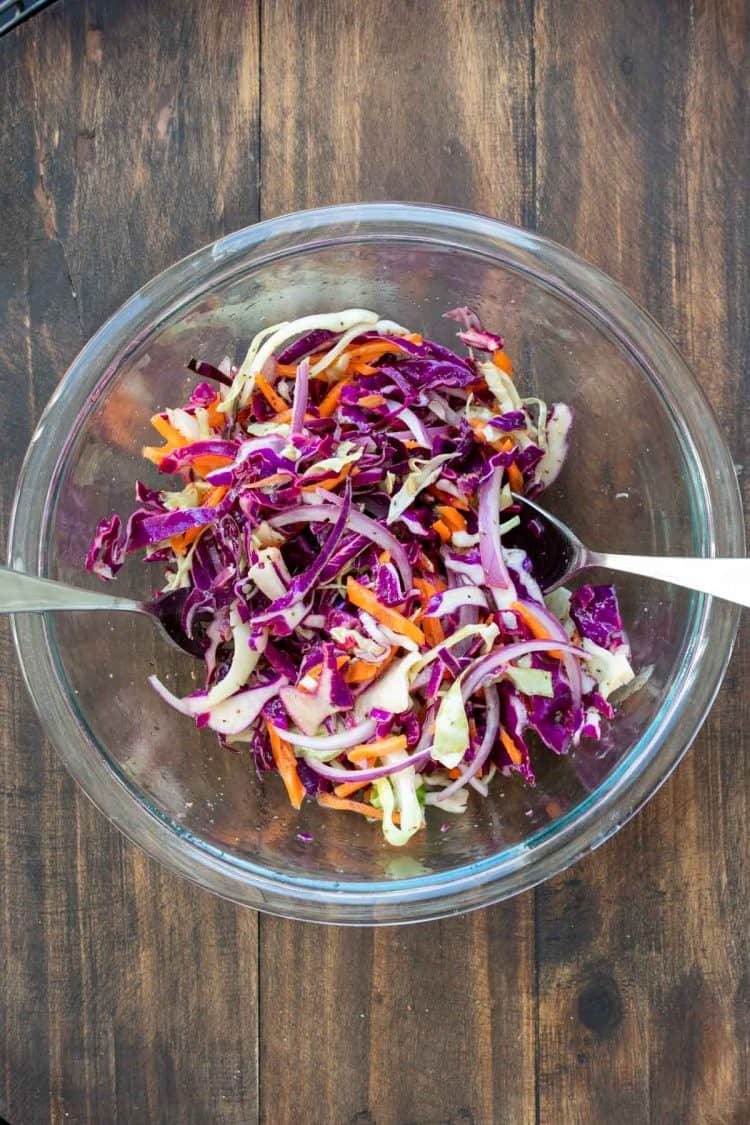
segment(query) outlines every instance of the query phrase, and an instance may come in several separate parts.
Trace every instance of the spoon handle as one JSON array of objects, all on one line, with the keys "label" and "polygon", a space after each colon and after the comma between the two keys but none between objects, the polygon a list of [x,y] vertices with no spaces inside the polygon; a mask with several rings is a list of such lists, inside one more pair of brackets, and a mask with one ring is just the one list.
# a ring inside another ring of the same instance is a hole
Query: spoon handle
[{"label": "spoon handle", "polygon": [[132,600],[75,587],[25,574],[5,567],[0,567],[0,613],[36,612],[54,610],[121,610],[140,611],[140,604]]},{"label": "spoon handle", "polygon": [[715,596],[745,607],[750,607],[750,558],[689,558],[638,556],[592,553],[587,559],[587,565],[594,565],[656,579]]}]

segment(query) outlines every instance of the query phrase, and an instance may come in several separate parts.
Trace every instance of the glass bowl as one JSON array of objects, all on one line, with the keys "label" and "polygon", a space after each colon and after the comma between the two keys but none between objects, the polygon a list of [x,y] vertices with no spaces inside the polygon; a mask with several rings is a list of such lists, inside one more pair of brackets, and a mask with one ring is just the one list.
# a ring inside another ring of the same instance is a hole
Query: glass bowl
[{"label": "glass bowl", "polygon": [[[139,452],[153,438],[148,416],[183,399],[194,378],[184,367],[188,356],[240,358],[258,326],[316,311],[365,306],[449,344],[456,326],[441,319],[443,310],[467,303],[504,334],[523,392],[570,403],[576,415],[568,465],[545,499],[592,547],[632,553],[744,555],[743,517],[733,466],[709,406],[684,362],[656,324],[611,280],[566,250],[529,232],[478,215],[433,207],[384,203],[335,207],[289,215],[231,234],[177,264],[143,288],[105,324],[75,360],[42,417],[20,476],[10,538],[10,564],[28,572],[101,588],[81,565],[93,530],[101,516],[132,511],[134,479],[156,480]],[[196,688],[193,661],[172,648],[148,619],[126,614],[25,615],[15,618],[16,646],[33,701],[64,762],[94,803],[142,849],[193,881],[241,904],[300,919],[361,924],[416,921],[478,907],[522,891],[558,872],[614,833],[661,784],[691,743],[718,689],[734,640],[739,613],[724,602],[624,575],[617,580],[637,667],[654,668],[646,685],[628,699],[600,746],[583,746],[568,757],[537,753],[537,787],[498,777],[486,802],[474,797],[462,818],[429,811],[427,828],[402,850],[387,847],[377,826],[306,803],[298,814],[290,806],[279,778],[258,779],[247,757],[221,750],[212,737],[164,705],[145,681],[156,670],[179,692]],[[157,572],[132,558],[111,590],[134,596],[148,595],[160,584]]]}]

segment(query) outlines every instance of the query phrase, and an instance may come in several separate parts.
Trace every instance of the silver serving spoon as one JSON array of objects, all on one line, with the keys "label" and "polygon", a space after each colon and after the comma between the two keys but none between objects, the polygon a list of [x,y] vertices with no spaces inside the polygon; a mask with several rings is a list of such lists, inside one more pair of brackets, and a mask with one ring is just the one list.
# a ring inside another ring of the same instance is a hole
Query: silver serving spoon
[{"label": "silver serving spoon", "polygon": [[750,607],[750,558],[669,557],[624,555],[593,551],[586,547],[566,525],[530,499],[513,493],[515,501],[523,505],[522,525],[504,537],[504,541],[524,548],[534,563],[534,573],[543,591],[548,592],[562,585],[573,576],[586,569],[596,567],[628,573],[659,580],[718,597],[742,606]]},{"label": "silver serving spoon", "polygon": [[189,589],[179,589],[150,601],[141,602],[72,586],[62,583],[29,575],[0,566],[0,613],[16,613],[67,610],[72,611],[90,610],[135,612],[150,616],[160,624],[169,639],[190,655],[201,656],[208,646],[200,628],[196,627],[195,636],[187,636],[182,624],[182,611]]}]

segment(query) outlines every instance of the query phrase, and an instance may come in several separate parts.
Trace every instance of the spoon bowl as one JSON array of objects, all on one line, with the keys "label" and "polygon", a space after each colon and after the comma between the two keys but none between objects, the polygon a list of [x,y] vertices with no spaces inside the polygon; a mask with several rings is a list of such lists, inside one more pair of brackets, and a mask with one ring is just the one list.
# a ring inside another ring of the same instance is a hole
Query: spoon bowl
[{"label": "spoon bowl", "polygon": [[603,568],[659,580],[718,597],[737,605],[750,607],[750,559],[743,557],[720,558],[639,556],[596,552],[586,547],[569,527],[534,501],[513,492],[513,500],[521,506],[520,524],[505,537],[506,544],[524,548],[534,563],[535,575],[543,592],[548,593],[561,586],[581,572],[590,568]]}]

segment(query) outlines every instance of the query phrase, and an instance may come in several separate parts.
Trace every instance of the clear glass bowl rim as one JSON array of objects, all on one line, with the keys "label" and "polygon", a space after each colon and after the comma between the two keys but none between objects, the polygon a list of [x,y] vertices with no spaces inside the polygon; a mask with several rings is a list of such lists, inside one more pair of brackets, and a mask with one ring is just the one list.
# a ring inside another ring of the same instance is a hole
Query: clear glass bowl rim
[{"label": "clear glass bowl rim", "polygon": [[[104,324],[75,359],[50,400],[35,431],[17,484],[9,535],[8,564],[31,573],[44,575],[49,510],[64,459],[93,395],[99,395],[130,350],[161,321],[199,293],[240,270],[326,244],[379,240],[430,243],[488,256],[558,292],[625,347],[666,403],[689,459],[696,539],[705,555],[745,555],[743,510],[733,464],[711,409],[690,369],[658,325],[611,278],[558,244],[516,226],[475,213],[422,204],[385,202],[341,205],[293,213],[252,225],[214,242],[165,270],[141,289]],[[498,855],[442,874],[374,883],[292,877],[262,865],[230,859],[184,832],[137,795],[95,744],[64,687],[44,615],[16,615],[13,626],[17,655],[34,705],[62,760],[94,804],[131,840],[168,867],[197,884],[240,904],[295,919],[342,924],[389,924],[425,920],[477,908],[517,894],[563,870],[616,832],[666,779],[692,742],[718,691],[736,635],[740,612],[726,603],[695,594],[685,658],[660,711],[628,756],[582,805],[522,843]]]}]

